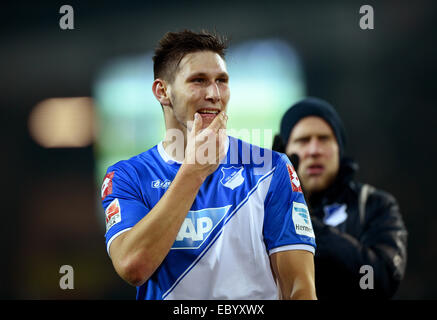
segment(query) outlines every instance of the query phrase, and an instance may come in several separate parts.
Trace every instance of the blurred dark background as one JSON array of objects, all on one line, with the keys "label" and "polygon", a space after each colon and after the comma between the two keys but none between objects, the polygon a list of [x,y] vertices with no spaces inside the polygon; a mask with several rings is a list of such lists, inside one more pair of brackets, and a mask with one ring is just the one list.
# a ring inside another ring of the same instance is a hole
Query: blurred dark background
[{"label": "blurred dark background", "polygon": [[[4,2],[0,5],[0,95],[2,155],[0,161],[2,172],[1,257],[0,299],[133,299],[136,290],[128,286],[115,273],[105,250],[103,218],[96,214],[99,203],[100,186],[95,183],[94,145],[80,148],[44,148],[37,144],[29,134],[28,124],[31,111],[38,102],[51,97],[74,97],[93,96],[93,81],[103,64],[114,57],[152,50],[164,32],[184,29],[214,29],[231,36],[231,44],[260,37],[279,37],[288,41],[297,51],[303,64],[307,94],[327,99],[336,107],[343,119],[348,133],[348,151],[360,164],[359,179],[391,192],[398,200],[409,232],[408,261],[406,276],[397,294],[396,299],[435,299],[437,295],[437,246],[434,246],[437,222],[433,205],[435,172],[437,115],[435,92],[437,66],[436,23],[436,5],[431,1],[335,1],[153,1],[108,1],[76,2],[72,1]],[[375,30],[359,29],[359,7],[365,4],[372,5],[375,13]],[[74,7],[75,30],[60,30],[59,25],[59,9],[64,3]],[[59,267],[70,264],[74,269],[74,290],[60,290],[59,285]]]}]

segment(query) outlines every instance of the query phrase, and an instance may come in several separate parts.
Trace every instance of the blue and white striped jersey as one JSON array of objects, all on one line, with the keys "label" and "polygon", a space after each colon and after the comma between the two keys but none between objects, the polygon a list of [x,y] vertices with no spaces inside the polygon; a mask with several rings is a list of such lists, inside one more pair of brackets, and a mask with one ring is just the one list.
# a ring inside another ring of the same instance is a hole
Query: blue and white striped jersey
[{"label": "blue and white striped jersey", "polygon": [[[204,181],[183,223],[171,249],[162,263],[146,283],[137,288],[137,299],[278,299],[278,293],[270,265],[269,254],[286,250],[306,250],[314,253],[316,245],[309,214],[296,173],[286,155],[252,145],[229,136],[226,156],[215,172]],[[112,241],[120,234],[127,231],[147,215],[163,196],[182,164],[169,158],[161,143],[147,151],[109,167],[102,186],[102,202],[106,217],[106,241],[108,253]]]}]

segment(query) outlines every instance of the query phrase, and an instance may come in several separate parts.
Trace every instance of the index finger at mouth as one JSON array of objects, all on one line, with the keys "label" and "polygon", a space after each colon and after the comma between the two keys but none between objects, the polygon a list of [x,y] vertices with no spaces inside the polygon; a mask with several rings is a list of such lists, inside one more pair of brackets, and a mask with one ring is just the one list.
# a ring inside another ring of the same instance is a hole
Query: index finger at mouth
[{"label": "index finger at mouth", "polygon": [[219,132],[218,131],[226,122],[225,117],[227,117],[224,112],[220,112],[214,119],[211,123],[208,128],[215,132]]}]

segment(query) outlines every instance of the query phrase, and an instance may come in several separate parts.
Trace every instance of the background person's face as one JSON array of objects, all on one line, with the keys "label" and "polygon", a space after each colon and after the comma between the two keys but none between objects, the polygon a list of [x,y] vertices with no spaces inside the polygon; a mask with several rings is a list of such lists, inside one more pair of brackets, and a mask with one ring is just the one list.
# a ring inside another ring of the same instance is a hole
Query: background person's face
[{"label": "background person's face", "polygon": [[291,133],[286,149],[286,154],[289,156],[294,153],[298,155],[300,160],[297,173],[302,184],[306,192],[310,194],[324,190],[333,182],[339,170],[339,147],[335,136],[331,127],[321,117],[310,116],[302,119],[295,125]]},{"label": "background person's face", "polygon": [[173,82],[169,85],[170,93],[170,99],[173,109],[174,116],[181,128],[187,128],[187,121],[193,121],[195,112],[199,112],[202,117],[203,123],[203,128],[206,128],[220,112],[226,111],[227,105],[230,95],[228,84],[228,76],[225,61],[216,53],[209,51],[201,51],[188,54],[184,56],[179,65]]}]

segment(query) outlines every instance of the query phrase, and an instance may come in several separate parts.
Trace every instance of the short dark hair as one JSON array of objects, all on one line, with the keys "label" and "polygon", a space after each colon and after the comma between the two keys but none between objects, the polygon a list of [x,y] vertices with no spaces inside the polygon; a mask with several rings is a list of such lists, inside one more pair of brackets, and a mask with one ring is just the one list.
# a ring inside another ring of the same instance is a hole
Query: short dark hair
[{"label": "short dark hair", "polygon": [[168,81],[173,81],[175,72],[181,60],[186,54],[201,51],[211,51],[217,53],[224,59],[228,43],[227,39],[223,36],[221,36],[216,33],[213,34],[203,29],[199,34],[190,30],[184,30],[179,32],[167,32],[159,42],[153,58],[154,66],[154,79],[161,78]]}]

